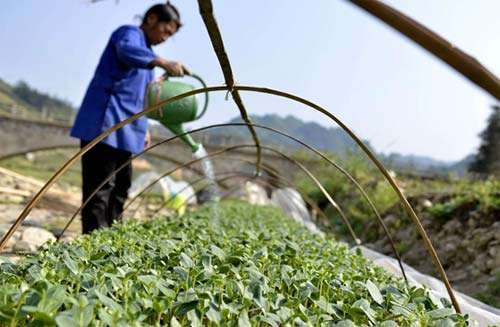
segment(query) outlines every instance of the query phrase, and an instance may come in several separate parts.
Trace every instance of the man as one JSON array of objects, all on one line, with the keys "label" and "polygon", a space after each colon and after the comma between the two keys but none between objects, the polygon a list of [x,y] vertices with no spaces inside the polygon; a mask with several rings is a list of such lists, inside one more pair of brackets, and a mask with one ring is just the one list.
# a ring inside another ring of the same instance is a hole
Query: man
[{"label": "man", "polygon": [[[119,28],[113,33],[101,57],[93,78],[89,86],[71,131],[71,136],[81,139],[82,147],[104,131],[116,124],[143,110],[145,94],[148,83],[153,80],[153,67],[161,67],[170,75],[179,76],[184,74],[184,67],[179,63],[157,56],[150,47],[164,42],[181,27],[180,15],[177,9],[168,3],[152,6],[145,14],[141,26],[126,25]],[[141,152],[145,146],[149,146],[150,138],[147,130],[148,122],[144,116],[113,133],[82,156],[82,186],[83,202],[85,202],[98,186],[134,154]],[[92,197],[82,211],[82,231],[86,234],[98,228],[110,226],[122,213],[131,183],[132,168],[129,164],[121,170]]]}]

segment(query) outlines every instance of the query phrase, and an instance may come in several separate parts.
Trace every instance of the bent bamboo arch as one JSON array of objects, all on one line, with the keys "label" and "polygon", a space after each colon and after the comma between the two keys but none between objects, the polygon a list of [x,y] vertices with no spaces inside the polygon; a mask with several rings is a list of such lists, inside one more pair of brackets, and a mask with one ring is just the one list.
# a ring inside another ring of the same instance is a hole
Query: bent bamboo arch
[{"label": "bent bamboo arch", "polygon": [[[318,155],[348,178],[360,192],[371,208],[374,213],[378,223],[382,228],[388,239],[394,254],[397,260],[405,280],[407,279],[401,260],[399,253],[389,232],[378,211],[373,203],[359,183],[346,171],[341,167],[315,148],[300,140],[286,133],[267,126],[256,124],[252,124],[252,128],[257,127],[281,135],[294,141]],[[321,190],[329,202],[339,213],[344,224],[349,231],[355,243],[359,245],[361,241],[356,235],[348,219],[338,205],[332,198],[330,194],[322,187],[313,174],[302,165],[293,159],[282,153],[278,153],[274,150],[277,155],[283,157],[308,175]],[[159,142],[138,154],[133,156],[113,172],[91,193],[86,201],[75,212],[66,225],[63,230],[63,234],[71,224],[82,209],[103,186],[112,179],[115,174],[126,166],[130,162],[136,158],[148,152],[154,148],[160,145],[170,142],[181,136],[178,135]],[[183,164],[175,169],[160,176],[153,181],[134,197],[129,202],[124,209],[124,212],[117,218],[120,219],[124,213],[138,197],[155,185],[162,178],[169,175],[176,170],[184,167],[188,168],[200,160],[193,160]],[[244,123],[224,123],[226,124],[211,125],[185,133],[190,134],[217,127],[240,126],[249,125]],[[144,199],[143,197],[138,205],[136,211],[140,208]],[[218,153],[222,154],[226,151]],[[261,169],[263,168],[261,161]]]},{"label": "bent bamboo arch", "polygon": [[[8,154],[0,157],[0,161],[7,160],[19,156],[25,155],[28,153],[34,153],[47,151],[73,149],[80,148],[80,145],[76,144],[62,144],[60,145],[55,145],[38,147],[20,151]],[[180,165],[183,163],[167,155],[160,154],[156,153],[148,153],[147,155],[158,159],[166,161],[175,165]],[[203,174],[200,170],[195,167],[185,167],[195,174],[199,176],[203,176]],[[221,186],[225,188],[227,186],[221,183]]]},{"label": "bent bamboo arch", "polygon": [[411,219],[421,237],[428,252],[446,288],[451,301],[457,312],[460,313],[460,307],[454,293],[450,283],[435,249],[425,229],[421,223],[419,218],[395,181],[384,166],[354,132],[349,129],[343,122],[324,108],[310,101],[295,95],[274,89],[261,87],[251,86],[234,85],[232,86],[216,86],[196,89],[176,96],[160,102],[146,109],[111,127],[92,140],[62,166],[48,181],[30,201],[4,236],[0,242],[0,251],[2,251],[8,241],[19,227],[23,221],[38,203],[52,185],[86,152],[109,135],[124,126],[157,109],[162,106],[190,96],[202,93],[220,91],[247,91],[274,95],[279,97],[286,98],[305,105],[309,108],[317,111],[328,117],[332,121],[336,123],[352,138],[375,165],[389,183],[398,196],[405,210]]},{"label": "bent bamboo arch", "polygon": [[[260,148],[273,152],[281,156],[295,165],[302,171],[308,175],[308,176],[322,192],[329,202],[339,213],[344,223],[348,229],[355,243],[359,244],[360,242],[346,216],[340,206],[334,201],[332,197],[317,178],[304,166],[296,160],[276,149],[267,146],[259,145]],[[245,148],[257,148],[257,145],[243,144],[226,147],[223,149],[213,152],[201,158],[192,160],[176,168],[169,170],[158,177],[150,183],[130,201],[124,209],[124,211],[138,198],[151,189],[161,179],[171,174],[186,165],[191,165],[205,159],[210,158],[235,150]],[[71,217],[70,223],[76,217],[76,213]],[[78,213],[86,203],[85,203],[76,211]],[[95,192],[92,193],[89,198],[95,194]],[[102,187],[103,184],[98,187]]]}]

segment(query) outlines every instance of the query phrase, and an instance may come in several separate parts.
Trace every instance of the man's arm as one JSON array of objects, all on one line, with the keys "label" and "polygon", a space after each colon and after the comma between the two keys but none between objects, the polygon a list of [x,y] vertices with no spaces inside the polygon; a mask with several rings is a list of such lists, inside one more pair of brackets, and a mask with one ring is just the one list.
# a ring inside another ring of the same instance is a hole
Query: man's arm
[{"label": "man's arm", "polygon": [[165,70],[169,75],[176,76],[181,76],[185,73],[182,64],[174,61],[170,61],[156,55],[150,48],[146,47],[142,44],[142,37],[139,31],[133,28],[123,27],[123,30],[118,31],[117,39],[115,42],[115,49],[120,60],[131,67],[143,68],[147,68],[151,69],[155,67],[159,67]]}]

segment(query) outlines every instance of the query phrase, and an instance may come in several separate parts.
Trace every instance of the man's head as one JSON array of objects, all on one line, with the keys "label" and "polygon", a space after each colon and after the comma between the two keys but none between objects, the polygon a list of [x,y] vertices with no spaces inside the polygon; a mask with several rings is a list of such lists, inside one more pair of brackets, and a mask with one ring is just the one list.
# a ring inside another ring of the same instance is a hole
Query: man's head
[{"label": "man's head", "polygon": [[180,20],[180,16],[178,10],[168,2],[165,4],[157,4],[148,9],[148,10],[144,16],[143,21],[141,26],[150,44],[155,45],[159,44],[165,41],[177,31],[182,25]]}]

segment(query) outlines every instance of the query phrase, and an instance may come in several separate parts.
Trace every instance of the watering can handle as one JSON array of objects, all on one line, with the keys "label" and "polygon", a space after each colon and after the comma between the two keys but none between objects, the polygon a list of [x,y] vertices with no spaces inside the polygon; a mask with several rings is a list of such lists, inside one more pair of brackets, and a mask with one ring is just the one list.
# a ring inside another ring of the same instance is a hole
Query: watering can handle
[{"label": "watering can handle", "polygon": [[[207,86],[203,79],[197,75],[192,73],[191,71],[184,66],[183,65],[183,70],[185,74],[199,81],[203,88],[206,88]],[[197,116],[195,119],[196,120],[200,119],[206,112],[209,102],[209,97],[208,92],[204,92],[205,98],[205,102],[202,110]],[[166,71],[165,73],[162,77],[166,80],[170,77]]]},{"label": "watering can handle", "polygon": [[[209,97],[208,92],[206,92],[204,93],[205,97],[205,102],[202,110],[197,116],[195,119],[196,120],[200,119],[205,113],[208,107],[209,101]],[[206,83],[204,82],[202,78],[195,74],[190,73],[189,76],[199,81],[201,85],[205,88],[207,87]]]}]

